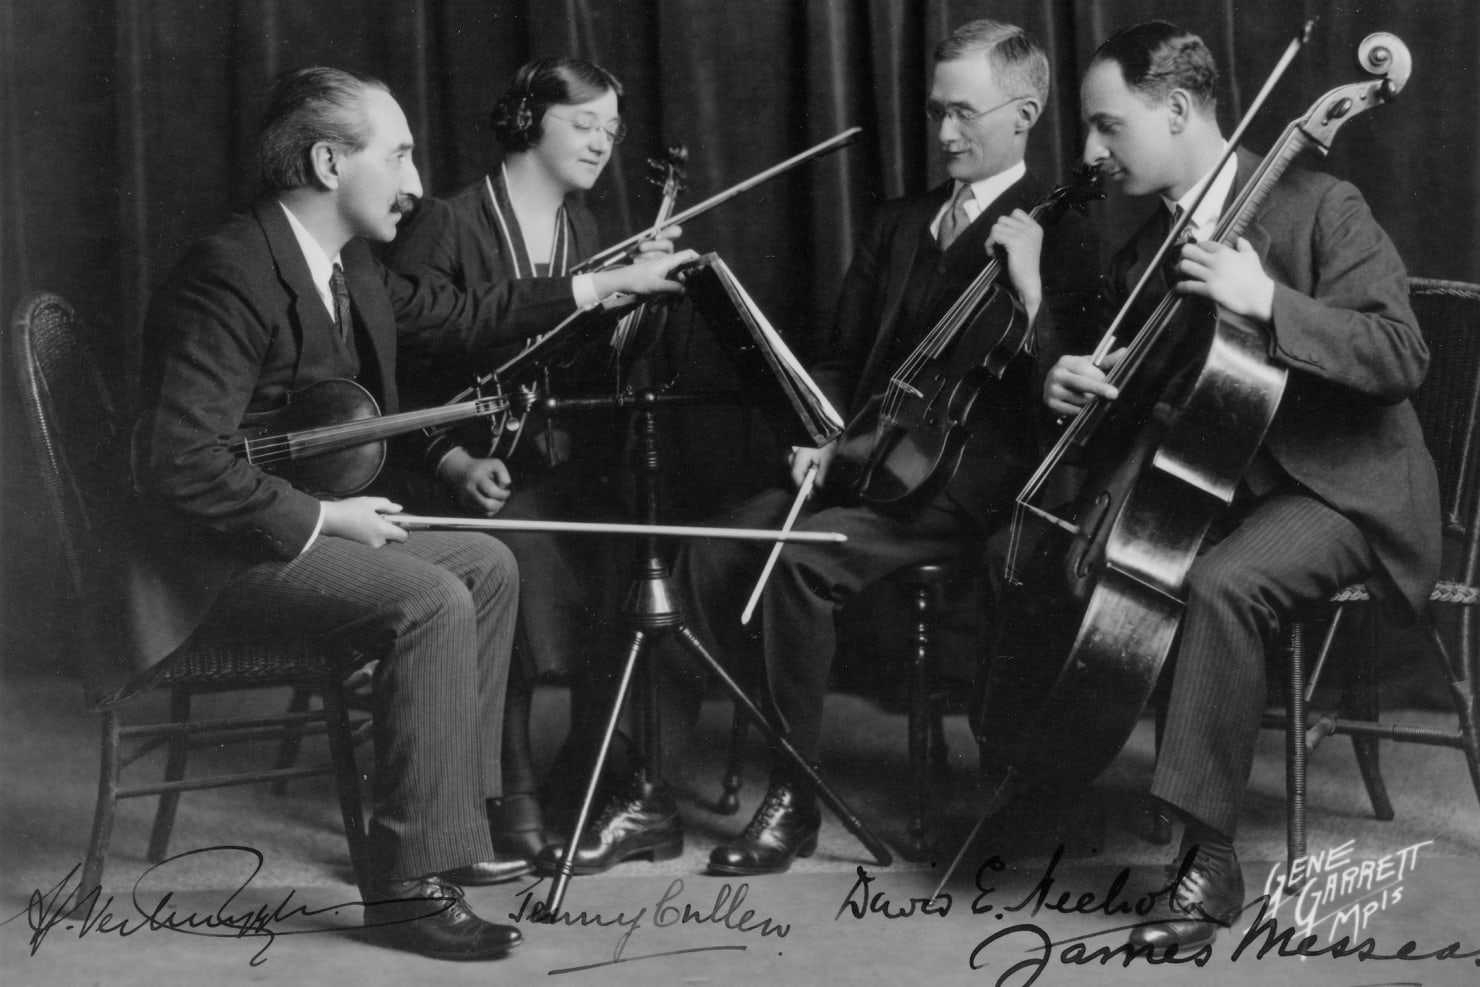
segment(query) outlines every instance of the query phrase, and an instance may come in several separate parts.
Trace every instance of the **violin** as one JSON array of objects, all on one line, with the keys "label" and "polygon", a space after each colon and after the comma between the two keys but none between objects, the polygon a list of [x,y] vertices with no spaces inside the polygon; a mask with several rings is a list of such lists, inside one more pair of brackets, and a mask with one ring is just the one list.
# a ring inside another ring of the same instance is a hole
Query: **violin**
[{"label": "violin", "polygon": [[[553,359],[590,340],[642,303],[632,296],[613,295],[591,306],[577,310],[551,330],[537,337],[526,347],[490,372],[479,376],[473,385],[452,397],[453,402],[463,401],[486,386],[497,389],[500,381],[506,381],[544,366]],[[588,273],[612,267],[634,256],[642,243],[669,225],[679,225],[706,212],[755,187],[806,162],[831,153],[851,142],[863,131],[855,126],[756,174],[688,208],[661,218],[660,222],[598,252],[577,264],[572,273]],[[675,198],[681,183],[681,169],[671,173]],[[669,189],[668,177],[664,177],[665,200]]]},{"label": "violin", "polygon": [[[1116,402],[1091,401],[1081,409],[1019,496],[1006,578],[1019,606],[1004,607],[1002,636],[971,719],[986,763],[995,762],[1011,775],[1084,783],[1099,774],[1121,749],[1150,697],[1177,631],[1185,601],[1186,578],[1211,523],[1230,504],[1278,409],[1287,371],[1271,362],[1267,328],[1175,293],[1162,298],[1107,378],[1121,391]],[[1386,33],[1367,36],[1358,48],[1359,65],[1379,79],[1334,88],[1291,122],[1225,211],[1216,228],[1215,240],[1234,245],[1292,160],[1306,148],[1324,154],[1338,129],[1358,114],[1392,100],[1407,81],[1412,64],[1405,44]],[[1100,461],[1066,511],[1046,508],[1036,502],[1072,452],[1082,461]],[[1024,539],[1024,522],[1032,517],[1049,525]],[[1175,226],[1150,268],[1169,250],[1179,231]],[[1138,300],[1133,293],[1111,330]],[[1232,153],[1248,117],[1229,142]],[[1115,345],[1108,332],[1100,355]]]},{"label": "violin", "polygon": [[[661,157],[648,159],[650,172],[649,180],[661,188],[661,200],[655,221],[650,231],[653,236],[659,235],[670,222],[679,194],[682,190],[688,156],[688,149],[684,144],[670,145]],[[619,381],[624,375],[624,365],[651,345],[653,333],[646,340],[637,337],[650,310],[644,303],[620,319],[610,340],[612,368],[617,372]]]},{"label": "violin", "polygon": [[382,415],[373,396],[356,382],[340,378],[326,378],[294,392],[280,408],[245,415],[237,434],[227,444],[232,454],[315,495],[350,496],[367,487],[379,473],[386,458],[385,439],[421,428],[432,428],[475,417],[502,415],[510,406],[510,398],[500,395],[391,415]]},{"label": "violin", "polygon": [[[829,469],[833,485],[879,507],[905,504],[948,482],[959,466],[973,418],[979,415],[985,390],[995,387],[1031,338],[1028,316],[1002,276],[1005,266],[1000,252],[993,252],[987,264],[891,377],[884,393],[871,399],[846,426]],[[1051,225],[1070,208],[1081,210],[1093,199],[1104,197],[1099,173],[1086,169],[1074,182],[1052,190],[1029,210],[1030,217],[1044,225]]]}]

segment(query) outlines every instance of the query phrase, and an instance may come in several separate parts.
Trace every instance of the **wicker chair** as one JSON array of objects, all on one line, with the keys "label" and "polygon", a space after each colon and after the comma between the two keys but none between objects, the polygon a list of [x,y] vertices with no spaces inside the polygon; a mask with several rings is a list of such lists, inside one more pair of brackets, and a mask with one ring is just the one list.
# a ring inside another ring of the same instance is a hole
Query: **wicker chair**
[{"label": "wicker chair", "polygon": [[[1378,663],[1371,634],[1343,663],[1345,675],[1339,704],[1333,711],[1311,711],[1308,706],[1347,613],[1370,600],[1365,586],[1349,587],[1333,598],[1330,620],[1314,665],[1307,670],[1305,621],[1294,621],[1289,629],[1286,710],[1266,715],[1264,726],[1286,730],[1288,852],[1290,865],[1306,854],[1306,759],[1326,735],[1351,735],[1360,771],[1377,818],[1390,821],[1395,814],[1379,769],[1378,739],[1457,748],[1466,754],[1471,782],[1480,800],[1480,755],[1474,687],[1480,676],[1480,640],[1474,607],[1480,596],[1480,419],[1480,285],[1419,278],[1410,280],[1410,297],[1431,352],[1430,373],[1413,401],[1440,478],[1446,551],[1445,572],[1433,591],[1421,625],[1429,652],[1447,681],[1458,724],[1451,730],[1382,721],[1378,701]],[[1448,645],[1434,614],[1436,607],[1459,607],[1454,646]]]},{"label": "wicker chair", "polygon": [[[332,656],[303,644],[279,647],[258,644],[204,629],[156,668],[147,685],[170,692],[170,718],[166,722],[124,723],[139,704],[128,700],[100,707],[101,759],[98,796],[81,885],[82,896],[100,887],[118,799],[160,795],[147,856],[154,863],[166,857],[180,792],[323,774],[335,774],[350,856],[357,878],[363,875],[365,832],[353,745],[368,734],[368,719],[352,723],[344,704],[343,680],[352,656]],[[108,549],[99,537],[108,513],[127,496],[126,481],[110,489],[98,479],[108,475],[128,476],[119,449],[126,443],[122,416],[87,345],[83,328],[72,307],[54,294],[38,293],[21,300],[11,321],[12,344],[26,419],[36,450],[42,484],[78,608],[99,594],[97,564]],[[191,748],[247,741],[273,741],[308,733],[327,733],[332,763],[326,765],[185,778],[186,761]],[[191,720],[191,697],[221,691],[309,685],[323,697],[322,709],[270,716]],[[121,777],[123,769],[161,746],[167,754],[163,781],[124,786]],[[107,635],[83,626],[76,642],[82,648],[106,647]],[[100,469],[99,456],[120,455],[112,470]],[[84,654],[84,665],[96,663],[98,654]],[[85,484],[76,479],[85,466],[89,479]]]}]

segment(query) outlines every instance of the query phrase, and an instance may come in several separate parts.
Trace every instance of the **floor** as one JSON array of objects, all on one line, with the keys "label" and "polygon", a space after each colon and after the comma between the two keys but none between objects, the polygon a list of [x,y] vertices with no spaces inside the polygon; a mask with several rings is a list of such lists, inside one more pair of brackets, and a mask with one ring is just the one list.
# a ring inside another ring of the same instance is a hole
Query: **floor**
[{"label": "floor", "polygon": [[[1311,776],[1313,878],[1302,897],[1283,896],[1283,773],[1278,735],[1264,735],[1239,839],[1250,906],[1236,928],[1184,963],[1153,965],[1117,950],[1143,896],[1159,887],[1168,850],[1145,841],[1151,724],[1143,722],[1111,769],[1090,790],[1013,806],[985,826],[943,897],[924,904],[986,800],[976,778],[974,748],[963,716],[947,717],[952,770],[938,785],[938,851],[931,860],[880,867],[836,819],[827,818],[818,852],[785,875],[746,881],[701,875],[709,848],[740,826],[763,787],[763,752],[753,744],[740,817],[711,812],[730,714],[725,701],[707,704],[700,742],[676,767],[689,837],[684,856],[662,864],[632,864],[569,884],[559,925],[533,921],[550,888],[534,879],[469,892],[482,916],[519,925],[527,941],[502,961],[462,965],[420,959],[360,942],[360,919],[328,783],[304,781],[279,798],[249,787],[186,794],[169,861],[153,869],[142,857],[153,800],[123,806],[104,880],[109,898],[86,926],[67,920],[57,906],[86,842],[96,773],[94,727],[70,682],[35,677],[0,681],[0,780],[0,974],[5,984],[379,984],[436,976],[438,983],[681,984],[991,984],[1012,985],[1147,984],[1456,985],[1480,982],[1480,816],[1458,752],[1386,744],[1383,761],[1399,814],[1393,823],[1372,820],[1345,742],[1317,752]],[[825,773],[862,817],[894,848],[903,837],[904,717],[869,700],[841,693],[830,698]],[[563,729],[564,695],[550,688],[536,697],[543,758]]]}]

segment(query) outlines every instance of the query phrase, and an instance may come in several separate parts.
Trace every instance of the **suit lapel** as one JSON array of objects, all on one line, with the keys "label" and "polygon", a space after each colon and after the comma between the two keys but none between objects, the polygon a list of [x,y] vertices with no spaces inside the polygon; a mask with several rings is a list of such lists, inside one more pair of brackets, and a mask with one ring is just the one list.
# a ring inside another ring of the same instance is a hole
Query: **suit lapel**
[{"label": "suit lapel", "polygon": [[253,212],[263,231],[281,283],[291,298],[292,324],[300,334],[296,341],[298,357],[294,370],[293,391],[312,382],[299,379],[304,367],[332,366],[332,338],[337,329],[313,282],[306,260],[282,206],[275,198],[260,200],[253,208]]},{"label": "suit lapel", "polygon": [[370,342],[375,375],[381,383],[383,409],[387,414],[396,412],[398,403],[394,383],[395,375],[396,320],[388,294],[380,280],[378,266],[364,240],[356,236],[341,251],[347,283],[357,327]]},{"label": "suit lapel", "polygon": [[890,246],[890,260],[886,269],[894,273],[886,279],[886,291],[879,323],[878,342],[892,336],[923,236],[927,235],[930,223],[946,201],[950,193],[951,183],[947,182],[930,193],[912,202],[894,234]]},{"label": "suit lapel", "polygon": [[984,246],[987,237],[998,218],[1017,209],[1030,210],[1041,196],[1041,184],[1030,175],[1026,175],[1006,189],[960,234],[941,258],[941,268],[922,311],[931,314],[942,312],[945,306],[954,303],[957,295],[986,267],[988,259]]}]

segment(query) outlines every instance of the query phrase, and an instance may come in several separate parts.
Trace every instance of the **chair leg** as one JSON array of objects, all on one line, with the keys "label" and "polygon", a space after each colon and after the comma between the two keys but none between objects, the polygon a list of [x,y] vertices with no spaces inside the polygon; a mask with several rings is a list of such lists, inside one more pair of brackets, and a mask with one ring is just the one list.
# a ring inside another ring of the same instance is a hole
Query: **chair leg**
[{"label": "chair leg", "polygon": [[931,724],[929,694],[929,664],[933,611],[930,585],[917,584],[909,586],[913,613],[911,671],[909,683],[908,738],[910,816],[907,831],[907,858],[913,860],[923,859],[927,849],[925,817],[929,790],[929,733]]},{"label": "chair leg", "polygon": [[1306,816],[1305,811],[1307,750],[1304,725],[1306,717],[1304,627],[1298,622],[1292,622],[1288,636],[1288,657],[1286,747],[1287,765],[1286,777],[1287,801],[1287,873],[1294,873],[1295,862],[1306,856]]},{"label": "chair leg", "polygon": [[739,795],[742,785],[741,773],[743,764],[744,747],[748,726],[748,722],[743,711],[737,707],[734,712],[731,726],[727,766],[722,780],[723,792],[716,805],[716,811],[721,814],[733,816],[739,809]]},{"label": "chair leg", "polygon": [[[280,743],[274,769],[282,770],[293,767],[301,750],[303,735],[302,727],[290,726],[285,728]],[[288,714],[301,714],[308,709],[313,690],[305,685],[299,684],[294,686],[287,710]],[[277,796],[286,795],[288,781],[280,778],[271,782],[270,791]]]},{"label": "chair leg", "polygon": [[[1370,612],[1366,615],[1364,634],[1365,640],[1352,669],[1347,692],[1356,718],[1364,721],[1377,722],[1381,719],[1377,686],[1376,630]],[[1353,734],[1351,738],[1360,773],[1372,804],[1375,818],[1384,821],[1395,819],[1395,812],[1381,775],[1378,744],[1380,738]]]},{"label": "chair leg", "polygon": [[331,758],[335,766],[335,778],[352,866],[358,886],[364,888],[367,881],[367,839],[362,806],[359,773],[356,765],[348,715],[340,680],[336,670],[331,669],[325,676],[322,697],[327,736]]},{"label": "chair leg", "polygon": [[[152,864],[163,860],[167,854],[180,796],[180,792],[167,792],[160,796],[146,857]],[[189,747],[189,737],[182,731],[170,736],[164,780],[170,782],[181,780],[184,776]],[[188,723],[191,713],[191,696],[188,690],[179,687],[171,688],[171,722],[177,724]]]},{"label": "chair leg", "polygon": [[78,891],[78,905],[89,902],[88,911],[101,888],[101,877],[105,864],[115,817],[121,765],[120,748],[120,718],[117,710],[107,710],[101,714],[100,722],[101,734],[98,792],[89,844]]},{"label": "chair leg", "polygon": [[[1472,673],[1466,667],[1457,672],[1440,633],[1432,620],[1428,620],[1426,629],[1434,656],[1443,666],[1457,714],[1469,772],[1476,795],[1480,801],[1480,730],[1477,726],[1477,714],[1474,690],[1475,680],[1464,677]],[[1463,635],[1468,633],[1470,616],[1467,609],[1461,630]]]}]

